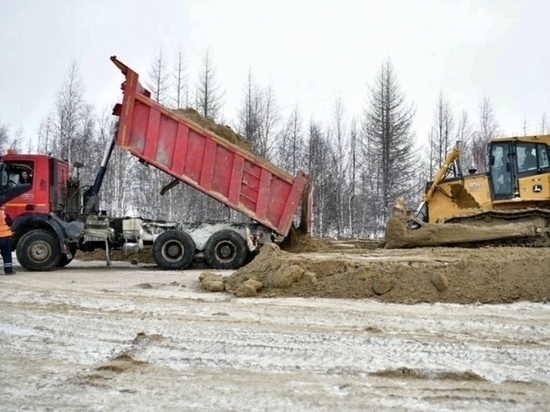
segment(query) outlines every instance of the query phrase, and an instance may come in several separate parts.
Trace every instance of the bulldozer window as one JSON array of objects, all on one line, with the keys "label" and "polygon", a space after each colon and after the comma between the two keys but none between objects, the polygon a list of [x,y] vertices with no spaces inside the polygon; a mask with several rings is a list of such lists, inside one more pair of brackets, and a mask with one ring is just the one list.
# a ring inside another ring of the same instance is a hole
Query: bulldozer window
[{"label": "bulldozer window", "polygon": [[548,157],[548,150],[546,145],[544,144],[538,144],[537,147],[539,166],[542,169],[546,169],[550,167],[550,163]]},{"label": "bulldozer window", "polygon": [[493,143],[490,150],[491,154],[490,173],[491,182],[493,190],[493,197],[498,198],[506,198],[512,196],[512,180],[511,176],[512,172],[510,165],[509,154],[510,156],[510,149],[508,143]]},{"label": "bulldozer window", "polygon": [[518,172],[518,173],[522,173],[531,172],[537,170],[537,149],[535,144],[531,143],[518,143],[517,146]]}]

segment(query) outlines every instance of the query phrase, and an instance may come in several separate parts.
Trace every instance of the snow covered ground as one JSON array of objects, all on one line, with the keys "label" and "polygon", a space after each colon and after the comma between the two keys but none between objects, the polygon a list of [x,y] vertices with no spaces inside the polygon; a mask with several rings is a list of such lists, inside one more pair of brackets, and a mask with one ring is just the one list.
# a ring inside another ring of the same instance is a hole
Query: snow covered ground
[{"label": "snow covered ground", "polygon": [[464,305],[442,304],[398,305],[366,300],[279,298],[237,298],[227,294],[204,292],[197,288],[200,271],[166,272],[151,266],[117,262],[108,269],[101,262],[75,262],[63,269],[47,273],[18,271],[15,276],[0,276],[0,411],[40,410],[97,411],[186,411],[249,411],[460,410],[548,410],[550,395],[550,304],[524,302],[507,305]]}]

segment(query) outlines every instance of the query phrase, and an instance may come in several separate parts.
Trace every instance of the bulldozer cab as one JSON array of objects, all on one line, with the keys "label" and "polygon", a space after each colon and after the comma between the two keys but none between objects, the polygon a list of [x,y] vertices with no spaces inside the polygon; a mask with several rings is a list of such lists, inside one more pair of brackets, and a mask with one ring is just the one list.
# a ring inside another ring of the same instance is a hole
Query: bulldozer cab
[{"label": "bulldozer cab", "polygon": [[518,196],[517,178],[521,178],[550,172],[550,165],[548,153],[548,146],[543,143],[539,143],[515,141],[503,141],[501,142],[492,142],[489,146],[489,175],[493,200],[510,199]]}]

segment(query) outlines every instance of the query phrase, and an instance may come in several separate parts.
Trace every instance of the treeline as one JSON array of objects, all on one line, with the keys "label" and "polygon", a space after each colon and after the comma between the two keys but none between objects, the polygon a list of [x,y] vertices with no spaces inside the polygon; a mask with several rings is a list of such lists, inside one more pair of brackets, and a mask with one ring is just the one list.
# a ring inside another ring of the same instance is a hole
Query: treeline
[{"label": "treeline", "polygon": [[[375,79],[365,79],[369,87],[362,113],[348,113],[342,100],[335,100],[330,119],[306,119],[296,106],[288,113],[278,104],[275,91],[268,85],[259,85],[251,72],[244,74],[241,101],[230,126],[251,142],[255,152],[294,174],[300,169],[311,175],[314,182],[315,235],[377,237],[383,233],[388,216],[397,198],[403,197],[410,207],[419,201],[426,184],[438,169],[447,153],[457,140],[462,141],[462,165],[466,168],[474,165],[480,172],[487,169],[486,148],[488,141],[498,135],[499,129],[489,98],[484,98],[473,121],[466,112],[455,114],[449,102],[441,92],[435,103],[433,125],[428,132],[427,144],[421,145],[413,127],[415,108],[402,89],[390,60],[382,62]],[[110,109],[101,110],[86,102],[78,65],[72,63],[50,113],[39,127],[37,147],[22,147],[20,136],[10,134],[7,126],[0,126],[0,146],[49,154],[68,160],[72,166],[83,164],[79,171],[82,183],[92,184],[104,151],[114,132],[116,118],[110,114]],[[145,167],[126,152],[115,148],[103,186],[101,207],[113,216],[137,215],[147,218],[186,221],[198,221],[230,218],[238,220],[242,218],[210,198],[182,184],[160,196],[160,190],[172,179],[160,171]],[[223,118],[223,89],[210,55],[206,53],[194,81],[189,80],[183,53],[179,52],[172,60],[161,51],[153,60],[147,75],[141,77],[155,100],[172,109],[190,107],[219,123],[227,123]],[[546,123],[544,115],[540,131],[545,133]]]}]

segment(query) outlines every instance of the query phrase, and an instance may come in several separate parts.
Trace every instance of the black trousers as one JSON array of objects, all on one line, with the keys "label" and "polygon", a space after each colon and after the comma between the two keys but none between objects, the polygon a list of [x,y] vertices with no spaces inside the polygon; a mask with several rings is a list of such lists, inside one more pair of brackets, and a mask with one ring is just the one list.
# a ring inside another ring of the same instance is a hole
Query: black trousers
[{"label": "black trousers", "polygon": [[12,254],[11,247],[11,237],[4,237],[0,239],[0,251],[3,261],[4,273],[9,273],[13,272]]}]

